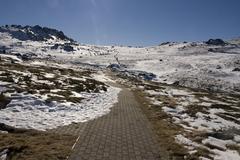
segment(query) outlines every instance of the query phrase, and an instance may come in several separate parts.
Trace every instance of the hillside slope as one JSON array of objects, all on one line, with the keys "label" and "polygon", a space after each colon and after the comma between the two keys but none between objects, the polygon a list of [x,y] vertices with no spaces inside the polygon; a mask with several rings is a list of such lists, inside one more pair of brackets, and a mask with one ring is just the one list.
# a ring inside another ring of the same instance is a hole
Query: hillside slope
[{"label": "hillside slope", "polygon": [[[57,30],[38,26],[24,26],[12,25],[10,26],[5,26],[0,28],[0,49],[5,50],[8,54],[19,55],[26,59],[37,58],[44,58],[58,60],[68,63],[74,63],[79,65],[84,64],[89,64],[106,67],[110,64],[116,63],[125,67],[120,67],[121,72],[127,71],[125,72],[143,71],[152,73],[157,76],[154,80],[164,83],[173,84],[212,91],[240,92],[240,46],[237,40],[228,41],[224,41],[220,39],[211,39],[205,42],[189,42],[179,43],[169,42],[156,46],[139,48],[139,47],[105,46],[99,46],[80,44],[68,37],[62,32]],[[139,75],[139,72],[134,73]]]}]

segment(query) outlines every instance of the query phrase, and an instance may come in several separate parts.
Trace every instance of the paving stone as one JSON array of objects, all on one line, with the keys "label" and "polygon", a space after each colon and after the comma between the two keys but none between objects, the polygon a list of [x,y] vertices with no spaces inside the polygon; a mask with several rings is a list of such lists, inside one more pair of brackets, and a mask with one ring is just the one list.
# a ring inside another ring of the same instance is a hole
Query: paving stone
[{"label": "paving stone", "polygon": [[122,88],[124,89],[119,93],[119,102],[112,108],[110,113],[94,120],[83,123],[76,124],[60,128],[56,132],[64,132],[64,134],[74,134],[80,136],[71,156],[70,155],[69,160],[117,160],[160,160],[159,149],[157,143],[156,136],[152,130],[150,123],[146,117],[142,112],[139,106],[140,105],[135,99],[133,94],[130,90]]}]

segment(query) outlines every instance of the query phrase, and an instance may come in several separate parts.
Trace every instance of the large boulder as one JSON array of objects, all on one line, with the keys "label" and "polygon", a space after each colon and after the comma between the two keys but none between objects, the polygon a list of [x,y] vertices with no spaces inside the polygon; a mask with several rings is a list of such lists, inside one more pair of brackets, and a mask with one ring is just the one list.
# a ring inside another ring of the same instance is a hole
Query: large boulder
[{"label": "large boulder", "polygon": [[50,48],[53,50],[59,49],[57,48],[61,45],[59,44],[55,44]]},{"label": "large boulder", "polygon": [[240,68],[235,68],[231,71],[236,72],[240,72]]},{"label": "large boulder", "polygon": [[138,77],[145,80],[150,81],[156,78],[157,76],[155,74],[146,72],[142,72],[138,74]]},{"label": "large boulder", "polygon": [[73,52],[74,50],[74,49],[71,45],[70,43],[60,44],[57,43],[55,44],[50,48],[53,50],[60,49],[58,48],[62,49],[67,52]]},{"label": "large boulder", "polygon": [[68,45],[64,45],[63,47],[63,51],[64,50],[67,52],[73,52],[74,50],[74,48],[72,46]]},{"label": "large boulder", "polygon": [[221,46],[228,44],[226,42],[221,39],[209,39],[206,43],[206,44],[211,45],[223,45]]},{"label": "large boulder", "polygon": [[120,70],[121,66],[118,64],[111,64],[106,67],[112,70],[112,71],[116,71]]}]

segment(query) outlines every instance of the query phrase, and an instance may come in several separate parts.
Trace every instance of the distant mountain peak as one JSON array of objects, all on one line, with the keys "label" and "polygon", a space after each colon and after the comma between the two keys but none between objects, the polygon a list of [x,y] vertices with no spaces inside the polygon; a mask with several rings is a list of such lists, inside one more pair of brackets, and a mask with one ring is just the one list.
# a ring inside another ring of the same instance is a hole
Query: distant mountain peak
[{"label": "distant mountain peak", "polygon": [[0,32],[2,32],[9,33],[12,37],[20,40],[23,41],[29,40],[34,41],[45,41],[53,39],[57,39],[67,41],[73,42],[74,40],[66,36],[62,31],[58,31],[58,30],[46,27],[42,27],[38,25],[32,26],[10,25],[6,25],[1,27],[0,28]]}]

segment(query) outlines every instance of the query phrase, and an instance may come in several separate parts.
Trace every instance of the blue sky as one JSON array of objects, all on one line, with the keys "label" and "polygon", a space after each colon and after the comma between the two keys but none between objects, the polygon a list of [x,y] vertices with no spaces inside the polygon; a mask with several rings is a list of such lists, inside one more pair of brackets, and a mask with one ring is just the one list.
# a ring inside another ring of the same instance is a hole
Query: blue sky
[{"label": "blue sky", "polygon": [[144,45],[155,45],[165,41],[200,41],[212,38],[223,38],[228,39],[240,36],[240,0],[1,0],[0,19],[0,25],[10,24],[33,25],[40,24],[38,25],[52,27],[61,30],[69,36],[82,43],[95,44],[111,44],[133,45],[137,46]]}]

